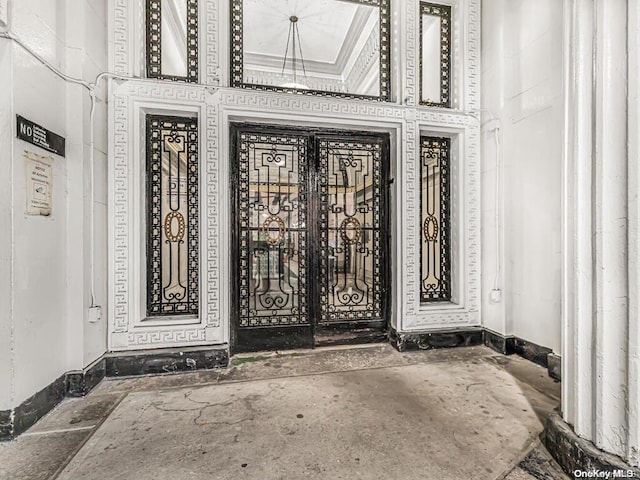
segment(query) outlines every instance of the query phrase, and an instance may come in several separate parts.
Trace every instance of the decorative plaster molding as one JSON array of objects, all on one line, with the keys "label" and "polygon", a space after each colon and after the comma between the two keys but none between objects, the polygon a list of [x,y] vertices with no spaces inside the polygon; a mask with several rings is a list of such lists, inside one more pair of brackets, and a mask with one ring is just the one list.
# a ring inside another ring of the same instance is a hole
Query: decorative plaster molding
[{"label": "decorative plaster molding", "polygon": [[169,329],[151,329],[140,332],[136,331],[128,333],[128,346],[133,349],[138,348],[144,348],[174,345],[186,345],[205,342],[205,328],[197,327],[195,328]]},{"label": "decorative plaster molding", "polygon": [[113,98],[113,106],[112,126],[114,134],[111,149],[113,179],[111,187],[112,191],[110,209],[113,215],[112,242],[112,263],[111,274],[113,278],[113,291],[110,297],[110,309],[113,317],[112,326],[113,332],[126,332],[128,328],[129,308],[129,217],[128,213],[129,195],[128,161],[129,155],[128,148],[129,144],[128,107],[128,97],[118,95]]},{"label": "decorative plaster molding", "polygon": [[480,8],[479,0],[467,0],[468,19],[466,23],[468,30],[468,37],[466,43],[466,60],[467,64],[464,70],[466,101],[465,109],[470,111],[474,111],[480,108],[480,77],[481,73],[480,52],[480,29],[481,25]]},{"label": "decorative plaster molding", "polygon": [[[219,280],[218,275],[219,243],[218,220],[218,144],[217,105],[210,105],[204,109],[207,98],[207,90],[200,86],[167,82],[129,81],[119,87],[113,103],[113,142],[111,146],[113,177],[113,202],[111,206],[114,213],[112,249],[113,288],[110,297],[113,312],[110,328],[112,334],[128,332],[126,346],[110,342],[111,349],[134,348],[149,348],[165,344],[183,344],[204,343],[206,339],[205,327],[220,327]],[[199,124],[205,127],[204,135],[206,151],[201,158],[201,176],[206,204],[203,222],[206,227],[202,234],[207,236],[201,257],[204,261],[204,272],[202,276],[201,289],[206,292],[206,306],[202,304],[201,311],[205,312],[204,319],[198,326],[182,326],[168,322],[162,325],[146,326],[136,316],[137,309],[132,307],[129,287],[132,283],[133,268],[130,260],[135,251],[132,241],[137,226],[130,223],[133,214],[130,198],[140,198],[130,174],[140,160],[132,150],[130,134],[140,131],[139,126],[132,123],[132,103],[139,101],[166,104],[173,107],[186,105],[197,106],[205,117]]]},{"label": "decorative plaster molding", "polygon": [[[206,163],[205,167],[206,201],[205,205],[206,215],[206,231],[202,234],[206,239],[207,253],[202,257],[206,259],[206,267],[204,292],[206,290],[206,324],[211,327],[219,327],[222,314],[220,307],[220,292],[221,284],[219,276],[220,242],[219,219],[220,215],[219,206],[220,193],[219,189],[220,179],[218,175],[219,170],[218,105],[209,103],[206,108]],[[231,317],[227,314],[226,319]]]},{"label": "decorative plaster molding", "polygon": [[[417,203],[409,202],[405,206],[405,257],[403,279],[407,288],[403,293],[406,314],[401,319],[402,331],[417,331],[422,329],[455,325],[461,326],[480,323],[480,210],[480,181],[481,175],[480,152],[480,132],[477,120],[473,117],[446,109],[426,109],[419,106],[416,110],[416,119],[420,124],[447,128],[452,126],[465,127],[463,133],[465,149],[460,158],[463,162],[464,188],[459,202],[451,207],[458,210],[464,226],[462,269],[465,277],[458,283],[463,289],[461,306],[420,306],[418,285],[419,269],[415,268],[419,261],[419,238],[416,234],[419,223],[419,210]],[[456,3],[458,11],[455,17],[458,32],[464,32],[466,39],[457,39],[457,45],[466,50],[455,55],[456,72],[464,72],[464,93],[463,108],[468,111],[478,110],[480,102],[480,47],[479,43],[480,15],[479,0],[462,0]],[[419,0],[406,0],[406,40],[407,44],[406,63],[405,97],[409,97],[409,104],[415,105],[417,101],[417,79],[419,74],[418,8]],[[418,162],[414,148],[408,148],[413,144],[417,144],[419,132],[414,132],[409,121],[407,127],[407,153],[402,166],[406,169],[404,189],[408,198],[418,198],[419,192]],[[459,66],[465,60],[467,65]]]},{"label": "decorative plaster molding", "polygon": [[[283,75],[279,72],[274,72],[248,68],[244,68],[243,73],[247,83],[272,86],[279,86],[284,83],[293,82],[294,78],[292,74],[287,72]],[[310,75],[303,80],[307,87],[313,90],[319,90],[331,92],[345,92],[345,84],[340,78],[324,78]]]},{"label": "decorative plaster molding", "polygon": [[150,81],[138,82],[132,81],[127,83],[127,89],[130,97],[145,98],[151,100],[157,100],[169,102],[205,104],[206,92],[204,88],[199,86],[194,86],[184,83],[160,81],[161,82],[148,82]]},{"label": "decorative plaster molding", "polygon": [[129,46],[130,48],[129,33],[130,2],[126,0],[114,0],[113,15],[113,41],[112,54],[113,62],[112,69],[114,73],[125,75],[129,74]]},{"label": "decorative plaster molding", "polygon": [[[476,119],[462,112],[446,109],[408,106],[372,101],[221,88],[213,95],[204,86],[169,82],[129,81],[118,85],[112,81],[110,118],[111,218],[110,349],[153,348],[164,345],[191,345],[225,341],[230,314],[227,300],[229,257],[220,247],[228,243],[229,226],[220,224],[228,219],[227,213],[220,211],[227,203],[228,178],[220,178],[220,172],[227,172],[219,164],[226,155],[222,150],[226,133],[219,117],[221,111],[233,112],[239,116],[260,114],[261,118],[274,119],[308,117],[312,122],[330,125],[345,121],[351,126],[359,125],[393,126],[401,131],[401,158],[395,158],[402,204],[395,205],[392,214],[401,220],[403,258],[396,264],[401,267],[394,280],[402,302],[394,311],[398,317],[398,330],[408,332],[441,327],[465,326],[479,323],[480,287],[480,168],[480,130]],[[138,260],[132,243],[136,225],[132,225],[131,201],[137,197],[130,173],[136,162],[143,161],[131,148],[133,136],[140,134],[139,126],[132,123],[133,104],[141,100],[156,107],[187,105],[199,107],[204,151],[201,164],[202,198],[202,297],[201,324],[148,326],[142,325],[132,302],[133,266]],[[460,156],[464,187],[455,206],[464,225],[462,269],[464,277],[460,282],[462,304],[448,307],[420,305],[419,294],[419,202],[411,200],[419,199],[419,129],[431,127],[450,135],[460,135],[465,149]],[[467,60],[464,83],[465,105],[467,110],[477,109],[479,104],[479,0],[461,0],[458,4],[467,7],[467,15],[459,15],[459,21],[468,20],[467,27],[458,30],[467,32],[464,54],[457,55],[458,61]],[[135,69],[136,32],[130,32],[137,1],[115,0],[112,55],[114,72],[126,74]],[[217,85],[220,72],[220,1],[201,2],[201,36],[206,66],[200,69],[202,83]],[[407,40],[405,83],[410,106],[417,102],[418,57],[417,22],[418,0],[406,0],[406,22],[403,30]]]},{"label": "decorative plaster molding", "polygon": [[[205,8],[204,16],[205,20],[199,24],[200,38],[204,40],[204,48],[202,49],[205,53],[205,66],[199,68],[202,83],[215,86],[219,84],[220,69],[219,60],[219,6],[217,0],[206,0],[200,3],[200,9]],[[204,18],[201,14],[200,19]]]},{"label": "decorative plaster molding", "polygon": [[417,15],[419,4],[418,0],[405,0],[405,14],[406,24],[402,30],[405,34],[406,40],[405,63],[406,67],[405,76],[405,87],[402,97],[408,99],[408,104],[414,106],[418,104],[417,93],[417,89],[419,70],[419,44],[416,38],[418,31],[419,20]]},{"label": "decorative plaster molding", "polygon": [[403,174],[402,188],[406,202],[398,208],[403,218],[403,266],[402,277],[397,280],[402,282],[403,294],[404,313],[399,322],[398,329],[403,332],[406,328],[406,318],[415,316],[419,305],[420,287],[420,248],[421,236],[419,232],[421,223],[419,209],[420,201],[409,201],[409,199],[420,199],[420,184],[419,134],[416,121],[407,121],[405,129],[404,143],[405,147],[405,157],[402,162]]},{"label": "decorative plaster molding", "polygon": [[362,48],[356,61],[344,82],[347,86],[347,91],[354,91],[365,79],[369,71],[377,60],[379,59],[380,42],[379,27],[372,30],[366,42]]}]

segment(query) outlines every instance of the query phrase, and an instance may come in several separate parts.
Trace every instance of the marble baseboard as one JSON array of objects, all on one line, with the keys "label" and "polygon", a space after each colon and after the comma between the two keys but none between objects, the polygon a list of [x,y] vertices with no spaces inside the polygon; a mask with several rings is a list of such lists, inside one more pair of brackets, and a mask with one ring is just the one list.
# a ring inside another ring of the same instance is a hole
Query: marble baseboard
[{"label": "marble baseboard", "polygon": [[547,355],[547,367],[548,373],[550,377],[556,380],[561,381],[561,357],[558,355],[552,353]]},{"label": "marble baseboard", "polygon": [[173,373],[226,367],[229,362],[228,348],[215,348],[207,347],[206,349],[198,348],[192,348],[148,351],[144,352],[118,353],[105,354],[106,376],[111,377],[131,376],[153,374]]},{"label": "marble baseboard", "polygon": [[13,424],[12,415],[13,411],[11,410],[2,410],[0,413],[0,441],[12,438]]},{"label": "marble baseboard", "polygon": [[554,353],[551,349],[546,347],[540,346],[534,343],[515,337],[514,352],[515,353],[524,358],[545,368],[548,368],[548,355]]},{"label": "marble baseboard", "polygon": [[505,355],[510,355],[515,353],[515,342],[516,338],[513,336],[506,336],[490,330],[484,328],[484,345],[496,351]]},{"label": "marble baseboard", "polygon": [[617,471],[632,472],[627,474],[627,478],[640,478],[640,469],[628,465],[619,457],[601,451],[590,441],[578,437],[570,426],[557,414],[552,414],[547,419],[543,433],[541,438],[545,446],[556,461],[572,479],[575,470],[610,472]]},{"label": "marble baseboard", "polygon": [[526,359],[546,368],[550,377],[561,382],[561,357],[553,353],[551,349],[544,347],[514,336],[506,336],[490,330],[484,329],[484,344],[489,347],[498,352],[506,355],[517,354]]},{"label": "marble baseboard", "polygon": [[105,377],[112,377],[178,372],[227,367],[229,360],[228,347],[222,348],[196,348],[174,349],[106,354],[81,371],[72,371],[65,374],[12,410],[0,410],[0,441],[11,440],[33,425],[66,397],[81,397],[86,395]]},{"label": "marble baseboard", "polygon": [[101,357],[88,367],[81,371],[67,373],[66,380],[67,395],[71,397],[81,397],[87,395],[106,375],[106,363],[104,357]]},{"label": "marble baseboard", "polygon": [[15,437],[29,428],[58,404],[63,400],[66,394],[66,376],[62,375],[49,385],[24,401],[19,406],[14,409],[11,436]]},{"label": "marble baseboard", "polygon": [[389,333],[389,341],[394,348],[401,352],[442,348],[450,348],[483,345],[483,332],[482,328],[470,328],[462,330],[454,329],[420,333],[399,333],[392,328]]},{"label": "marble baseboard", "polygon": [[391,328],[389,335],[389,341],[399,352],[437,348],[450,348],[480,345],[484,345],[503,355],[509,355],[516,354],[547,369],[549,377],[561,381],[561,358],[550,349],[511,335],[503,335],[485,328],[479,327],[471,329],[454,329],[420,333],[400,333]]}]

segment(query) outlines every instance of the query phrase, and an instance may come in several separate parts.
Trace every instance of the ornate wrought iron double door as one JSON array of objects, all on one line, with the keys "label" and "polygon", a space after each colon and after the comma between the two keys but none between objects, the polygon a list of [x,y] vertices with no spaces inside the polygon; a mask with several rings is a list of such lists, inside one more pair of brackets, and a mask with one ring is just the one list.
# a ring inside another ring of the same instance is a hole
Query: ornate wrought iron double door
[{"label": "ornate wrought iron double door", "polygon": [[233,246],[234,281],[233,307],[234,313],[233,343],[235,351],[310,347],[333,332],[350,331],[380,332],[386,328],[388,277],[387,179],[389,143],[388,135],[288,129],[243,124],[232,126],[232,179],[235,228]]}]

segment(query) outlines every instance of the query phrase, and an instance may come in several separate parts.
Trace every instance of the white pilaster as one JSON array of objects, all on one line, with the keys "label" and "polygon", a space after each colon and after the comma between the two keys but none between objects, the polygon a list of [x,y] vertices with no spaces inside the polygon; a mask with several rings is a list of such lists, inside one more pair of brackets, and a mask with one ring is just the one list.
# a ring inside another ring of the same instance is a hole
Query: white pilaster
[{"label": "white pilaster", "polygon": [[591,441],[601,450],[618,455],[637,466],[638,422],[638,369],[637,288],[638,284],[637,233],[637,99],[637,44],[633,45],[633,22],[638,22],[636,0],[566,0],[565,5],[565,97],[564,168],[563,361],[563,416],[579,436]]},{"label": "white pilaster", "polygon": [[629,183],[628,187],[629,227],[628,237],[629,245],[628,255],[629,259],[629,321],[628,356],[628,433],[627,458],[632,465],[640,465],[640,324],[640,308],[638,292],[640,291],[640,167],[637,162],[640,157],[640,124],[639,120],[640,90],[640,3],[632,0],[628,5],[628,93],[627,97],[628,113],[628,173]]}]

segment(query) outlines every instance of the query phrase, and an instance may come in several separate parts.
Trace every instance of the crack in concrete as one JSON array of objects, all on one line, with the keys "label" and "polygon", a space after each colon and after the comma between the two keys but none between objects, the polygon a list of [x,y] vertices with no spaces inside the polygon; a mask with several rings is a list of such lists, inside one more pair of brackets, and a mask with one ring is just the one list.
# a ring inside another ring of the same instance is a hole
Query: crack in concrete
[{"label": "crack in concrete", "polygon": [[[163,408],[164,403],[160,401],[150,403],[150,406],[159,411],[168,412],[198,412],[191,422],[196,426],[213,425],[225,425],[230,426],[239,424],[247,421],[251,421],[255,419],[255,413],[254,402],[258,399],[263,398],[270,395],[277,387],[273,384],[269,384],[270,390],[264,395],[250,394],[244,397],[239,397],[233,400],[222,402],[199,401],[191,398],[192,391],[188,391],[184,393],[184,399],[199,406],[192,408]],[[226,408],[238,403],[243,402],[245,409],[251,414],[235,421],[201,421],[207,409],[211,408],[222,407]]]}]

